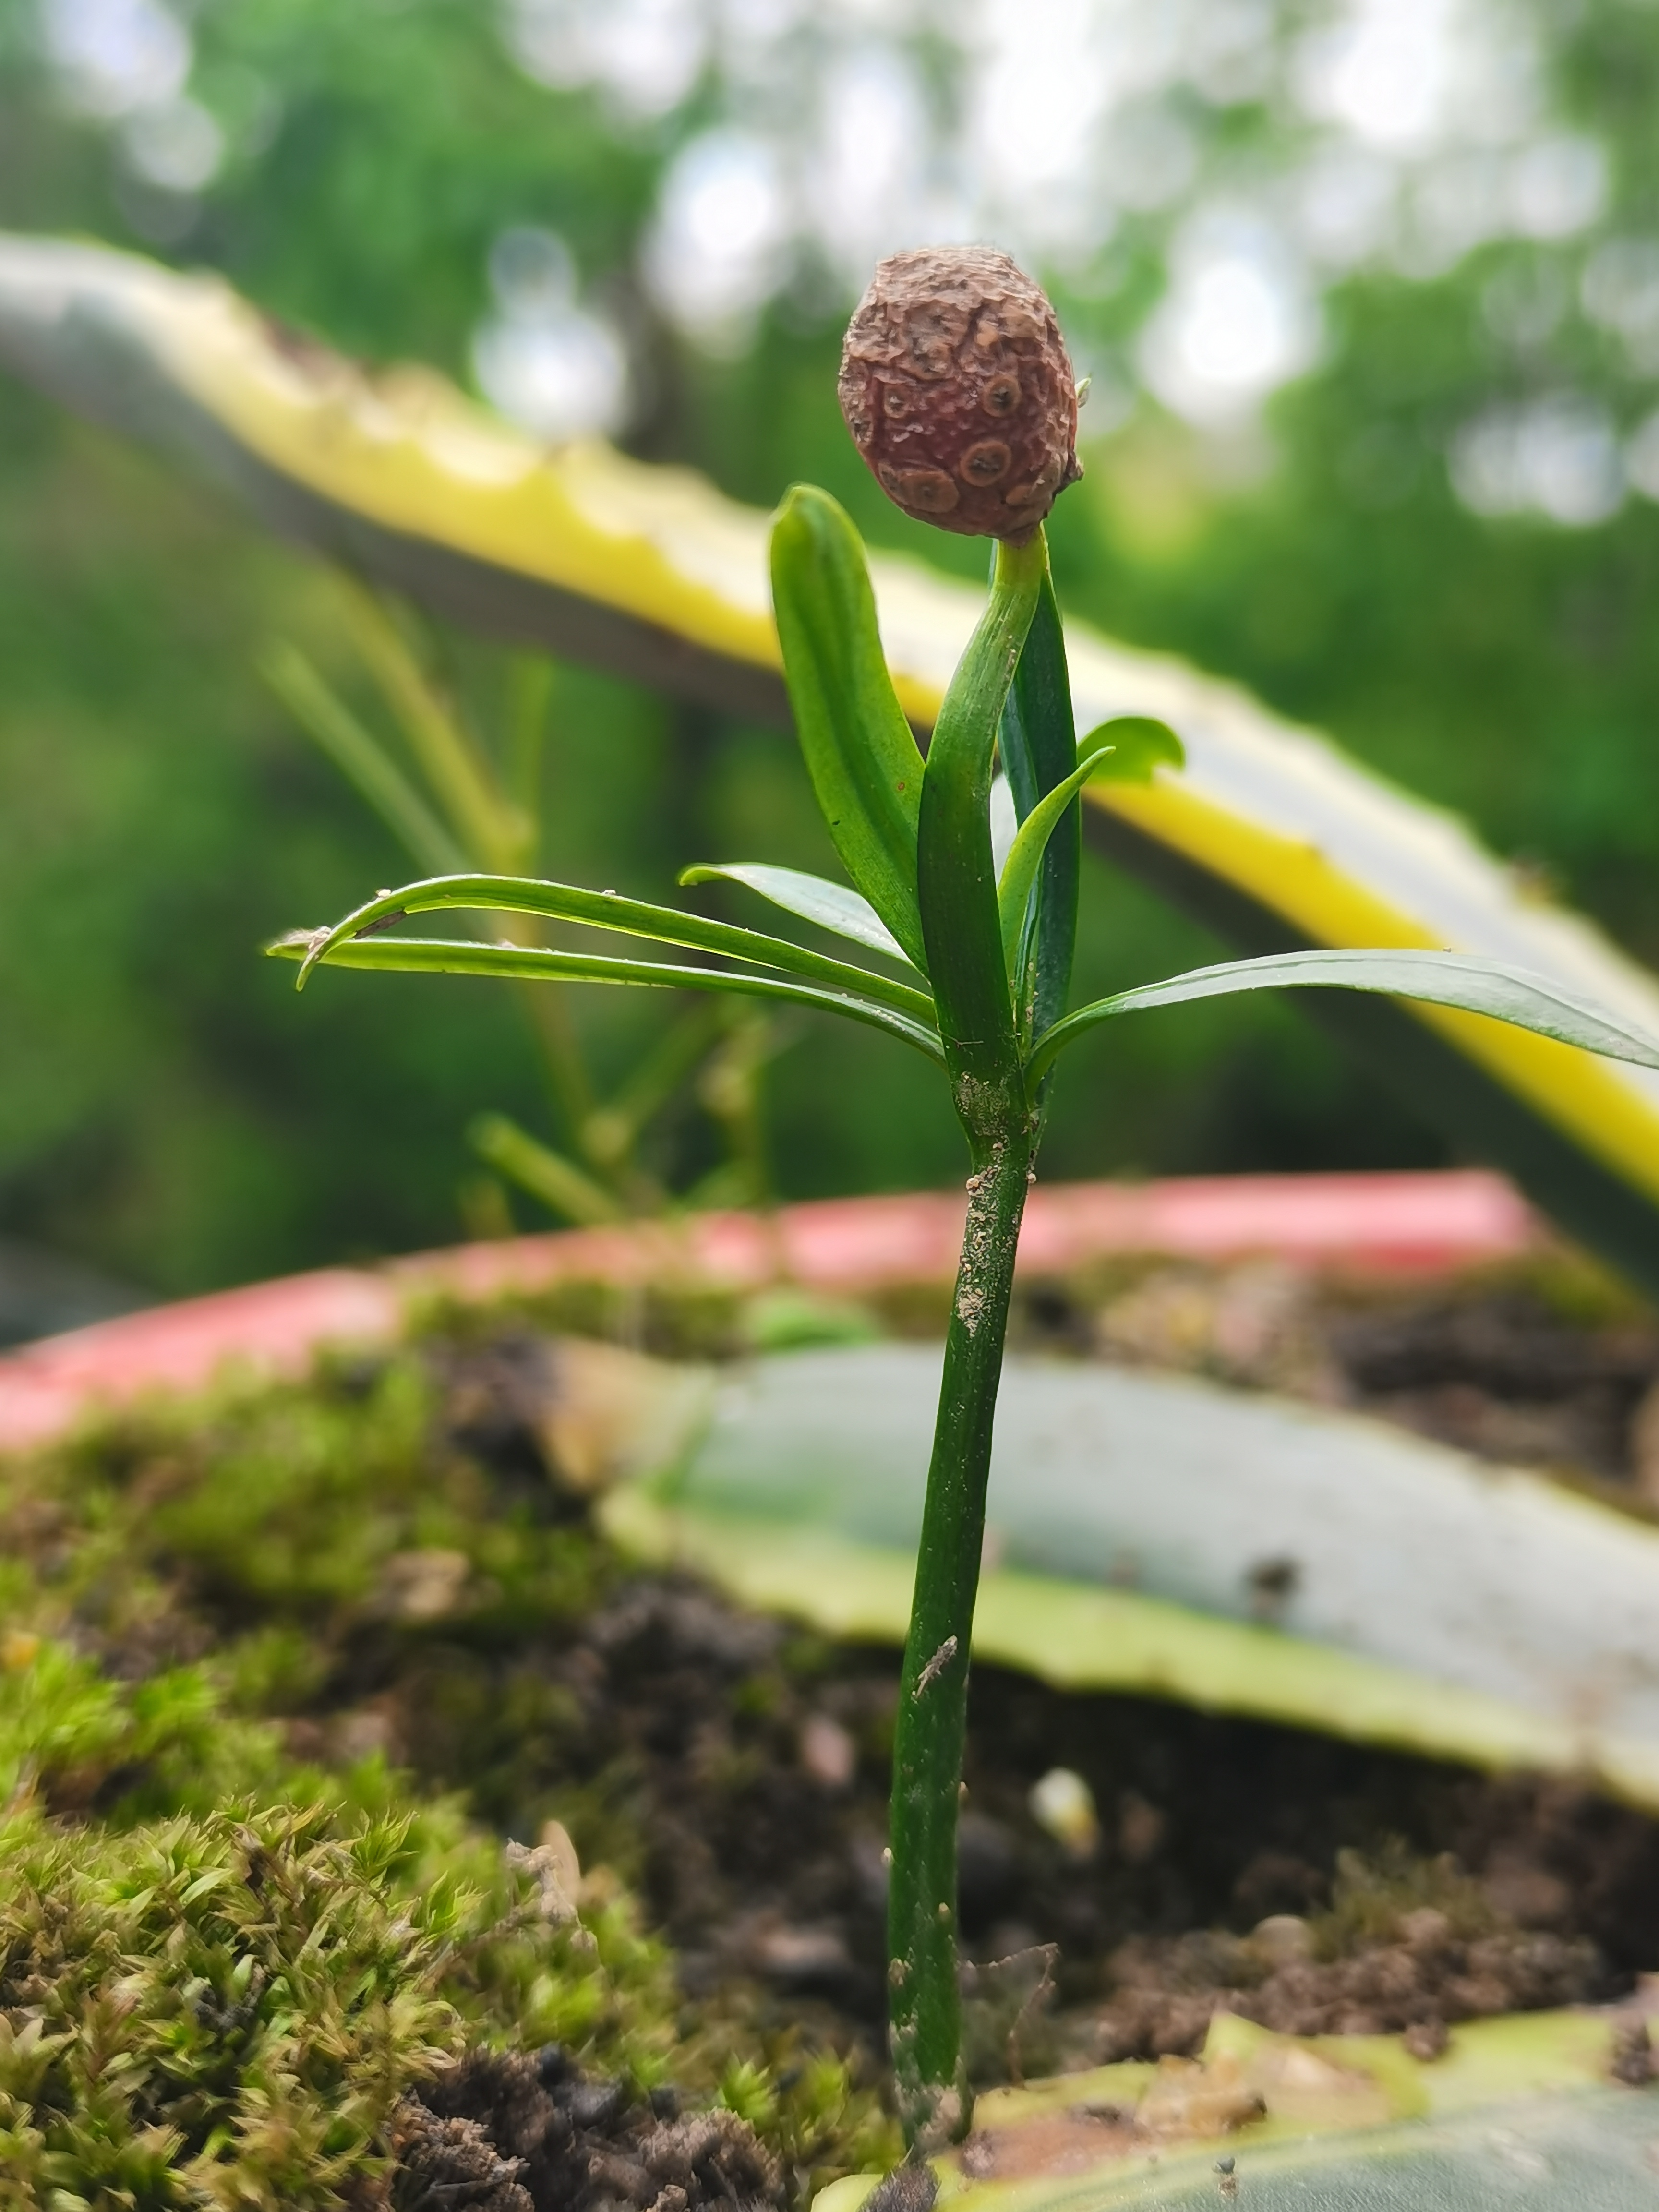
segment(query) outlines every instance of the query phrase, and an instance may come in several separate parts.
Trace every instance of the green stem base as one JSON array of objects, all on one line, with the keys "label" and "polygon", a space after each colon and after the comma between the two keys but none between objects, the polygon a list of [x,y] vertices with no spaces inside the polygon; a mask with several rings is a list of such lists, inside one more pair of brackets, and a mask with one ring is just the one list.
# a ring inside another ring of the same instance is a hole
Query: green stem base
[{"label": "green stem base", "polygon": [[957,1834],[972,1622],[980,1571],[993,1431],[1018,1242],[1035,1148],[1035,1133],[1023,1123],[986,1147],[974,1176],[947,1341],[895,1735],[888,1923],[890,2043],[900,2115],[908,2142],[925,2150],[965,2133],[971,2107],[962,2063],[957,1936]]}]

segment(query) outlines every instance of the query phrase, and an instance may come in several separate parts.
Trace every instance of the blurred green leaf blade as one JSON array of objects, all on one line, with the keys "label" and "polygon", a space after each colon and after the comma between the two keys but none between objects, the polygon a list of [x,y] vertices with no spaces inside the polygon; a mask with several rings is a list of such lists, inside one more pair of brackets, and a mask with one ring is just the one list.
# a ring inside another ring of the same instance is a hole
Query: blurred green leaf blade
[{"label": "blurred green leaf blade", "polygon": [[345,599],[348,620],[362,659],[384,696],[471,864],[506,872],[525,865],[532,836],[530,825],[502,793],[493,770],[462,725],[453,704],[439,691],[403,634],[392,608],[361,585],[349,586]]},{"label": "blurred green leaf blade", "polygon": [[1463,954],[1413,948],[1305,950],[1207,967],[1092,1003],[1058,1024],[1038,1041],[1030,1061],[1034,1081],[1073,1038],[1118,1015],[1252,990],[1288,988],[1336,988],[1385,994],[1486,1016],[1594,1053],[1647,1066],[1659,1067],[1659,1042],[1613,1012],[1550,978],[1502,963]]},{"label": "blurred green leaf blade", "polygon": [[557,1212],[581,1225],[602,1225],[624,1219],[624,1211],[613,1196],[574,1163],[532,1135],[503,1113],[490,1113],[477,1117],[467,1132],[471,1147],[487,1164]]},{"label": "blurred green leaf blade", "polygon": [[466,855],[405,775],[302,653],[289,643],[276,643],[261,658],[261,673],[295,719],[380,816],[416,862],[436,873],[458,872],[466,866]]},{"label": "blurred green leaf blade", "polygon": [[1109,757],[1103,761],[1091,781],[1122,783],[1148,783],[1159,765],[1181,769],[1186,766],[1186,753],[1182,740],[1167,724],[1153,717],[1132,715],[1112,718],[1098,726],[1079,742],[1079,759],[1087,751],[1103,747],[1109,749]]}]

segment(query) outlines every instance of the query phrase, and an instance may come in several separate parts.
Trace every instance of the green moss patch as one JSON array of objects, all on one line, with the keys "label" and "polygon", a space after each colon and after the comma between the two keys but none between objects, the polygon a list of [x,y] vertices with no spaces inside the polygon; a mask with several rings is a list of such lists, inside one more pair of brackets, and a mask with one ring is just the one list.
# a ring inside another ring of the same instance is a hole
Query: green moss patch
[{"label": "green moss patch", "polygon": [[[689,2002],[663,1942],[647,1935],[626,1878],[650,1847],[617,1777],[584,1783],[564,1753],[579,1702],[556,1665],[584,1623],[627,1586],[627,1569],[549,1481],[527,1437],[480,1414],[479,1348],[451,1334],[374,1362],[325,1361],[307,1387],[238,1387],[103,1420],[59,1448],[0,1468],[0,2167],[21,2205],[152,2207],[536,2206],[535,2165],[478,2117],[434,2111],[460,2066],[489,2106],[488,2054],[598,2085],[625,2150],[649,2139],[664,2174],[689,2153],[650,2099],[726,2111],[781,2202],[889,2148],[887,2123],[838,2055],[714,2000]],[[556,1817],[577,1832],[587,1872],[568,1899],[546,1850],[526,1847]]]}]

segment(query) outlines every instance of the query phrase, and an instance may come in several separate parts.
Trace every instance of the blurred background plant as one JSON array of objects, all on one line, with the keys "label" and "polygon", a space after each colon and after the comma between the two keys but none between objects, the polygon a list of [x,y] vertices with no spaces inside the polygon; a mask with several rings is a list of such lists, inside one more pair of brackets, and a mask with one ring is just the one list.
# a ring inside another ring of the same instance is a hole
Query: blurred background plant
[{"label": "blurred background plant", "polygon": [[[765,1206],[771,1197],[761,1092],[763,1069],[787,1033],[781,1024],[741,1005],[691,1006],[650,1043],[607,1098],[599,1096],[566,989],[520,986],[514,990],[540,1053],[550,1107],[570,1150],[557,1151],[500,1110],[477,1115],[468,1132],[472,1148],[492,1173],[465,1179],[458,1194],[463,1220],[476,1235],[510,1234],[515,1225],[503,1182],[529,1194],[565,1221],[591,1225],[665,1210],[670,1194],[642,1158],[642,1139],[686,1086],[725,1140],[726,1155],[685,1193],[686,1203]],[[423,795],[398,760],[295,643],[274,643],[262,662],[266,680],[298,722],[366,799],[415,862],[428,873],[544,874],[544,750],[558,672],[547,659],[515,655],[505,669],[504,735],[495,746],[463,721],[461,710],[418,649],[416,617],[342,578],[342,606],[357,654],[426,789]],[[532,918],[495,916],[494,925],[520,944],[548,943],[549,933]]]},{"label": "blurred background plant", "polygon": [[[881,250],[925,236],[993,235],[1042,275],[1088,374],[1087,479],[1056,514],[1053,551],[1062,600],[1112,633],[1235,676],[1417,790],[1466,811],[1540,898],[1563,890],[1643,957],[1659,958],[1659,815],[1650,726],[1659,698],[1659,644],[1643,617],[1659,550],[1658,12],[1609,0],[1173,0],[1152,11],[1109,0],[912,0],[874,12],[859,0],[422,0],[343,10],[303,0],[0,0],[0,224],[94,234],[227,276],[275,316],[372,357],[428,360],[544,438],[605,433],[651,459],[686,461],[759,505],[802,476],[834,489],[874,543],[921,552],[921,538],[868,487],[836,416],[832,368],[843,313]],[[398,865],[393,842],[292,738],[249,659],[259,636],[281,635],[360,723],[360,645],[331,580],[156,465],[8,384],[0,399],[0,994],[9,1047],[0,1098],[0,1232],[162,1293],[455,1234],[464,1127],[485,1099],[520,1126],[545,1111],[545,1051],[491,991],[289,996],[252,948],[296,909],[331,914]],[[587,672],[553,678],[556,744],[502,751],[497,792],[544,822],[548,870],[660,898],[684,851],[764,850],[811,869],[830,861],[789,747],[765,732]],[[1137,1035],[1109,1097],[1079,1079],[1050,1133],[1050,1174],[1434,1162],[1439,1142],[1285,1008],[1236,1003]],[[809,1027],[768,1082],[777,1183],[788,1195],[943,1182],[959,1172],[956,1138],[918,1066]],[[1091,889],[1078,989],[1091,994],[1222,951],[1137,887],[1110,877]],[[690,1104],[684,1078],[632,1156],[656,1187],[686,1192],[743,1150]],[[533,683],[473,641],[431,638],[460,728],[512,731]],[[578,1035],[594,1097],[615,1101],[659,1046],[659,1013],[594,993]],[[559,1149],[619,1204],[637,1203],[589,1154],[567,1114]],[[703,1091],[736,1097],[719,1073],[764,1048],[722,1037]]]}]

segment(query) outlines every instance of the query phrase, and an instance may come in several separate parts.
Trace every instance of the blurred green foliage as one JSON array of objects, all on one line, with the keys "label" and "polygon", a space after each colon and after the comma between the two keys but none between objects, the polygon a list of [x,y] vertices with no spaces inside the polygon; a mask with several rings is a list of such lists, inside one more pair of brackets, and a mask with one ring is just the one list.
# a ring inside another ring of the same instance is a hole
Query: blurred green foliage
[{"label": "blurred green foliage", "polygon": [[[331,583],[213,501],[9,386],[0,389],[0,995],[7,1030],[0,1112],[0,1229],[71,1249],[167,1292],[455,1235],[467,1119],[485,1102],[544,1121],[535,1059],[502,996],[488,988],[315,989],[297,1006],[252,948],[295,914],[331,914],[401,868],[395,847],[289,731],[253,665],[269,636],[293,637],[345,696],[361,699]],[[1646,619],[1659,511],[1637,498],[1594,527],[1469,514],[1451,490],[1448,448],[1480,410],[1569,390],[1593,394],[1626,432],[1649,404],[1650,374],[1574,306],[1587,240],[1506,237],[1417,279],[1366,266],[1328,291],[1321,363],[1273,401],[1256,440],[1224,447],[1142,401],[1085,448],[1090,476],[1056,510],[1052,535],[1062,600],[1111,632],[1237,677],[1418,791],[1466,811],[1539,892],[1569,896],[1643,955],[1659,958],[1657,647]],[[88,232],[186,263],[210,262],[270,312],[373,357],[416,356],[465,378],[468,337],[488,306],[489,246],[511,224],[543,224],[569,243],[582,287],[626,333],[642,380],[629,442],[648,458],[687,459],[758,505],[806,477],[842,497],[872,539],[979,574],[982,550],[908,526],[874,492],[842,432],[832,392],[839,307],[822,283],[787,291],[735,358],[701,354],[664,326],[635,271],[665,167],[714,109],[708,81],[661,116],[628,119],[596,93],[549,90],[514,67],[492,12],[458,0],[340,9],[315,0],[241,0],[195,10],[192,89],[225,127],[225,162],[188,217],[125,166],[104,123],[69,109],[38,58],[33,5],[0,0],[0,225]],[[1049,1175],[1430,1162],[1439,1142],[1283,1007],[1238,1004],[1144,1024],[1116,1047],[1111,1091],[1069,1083],[1044,1158]],[[830,860],[791,746],[585,672],[559,672],[543,798],[549,870],[660,898],[681,862],[765,853],[811,868]],[[959,1172],[957,1140],[919,1066],[809,1024],[768,1077],[775,1168],[786,1195],[938,1182]],[[1641,233],[1655,218],[1650,131],[1659,15],[1589,0],[1570,17],[1540,17],[1559,112],[1605,140],[1612,177],[1602,232]],[[1220,949],[1138,889],[1096,872],[1077,983],[1093,993],[1217,955]],[[1142,223],[1055,284],[1064,321],[1086,364],[1122,365],[1160,282],[1159,236]],[[628,1065],[662,1015],[596,994],[580,1017],[602,1076]],[[711,1136],[690,1109],[661,1130],[654,1170],[682,1187],[712,1163]],[[442,643],[456,690],[491,712],[507,674],[499,655],[454,639]],[[1231,107],[1202,126],[1245,159],[1279,126],[1267,107]]]}]

